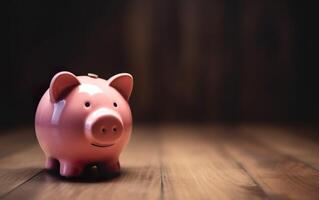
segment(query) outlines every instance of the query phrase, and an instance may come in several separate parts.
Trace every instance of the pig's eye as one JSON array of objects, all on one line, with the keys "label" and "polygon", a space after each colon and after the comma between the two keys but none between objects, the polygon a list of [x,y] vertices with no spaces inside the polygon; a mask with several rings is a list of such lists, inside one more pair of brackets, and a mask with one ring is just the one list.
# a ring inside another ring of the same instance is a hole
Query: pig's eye
[{"label": "pig's eye", "polygon": [[117,107],[118,106],[116,102],[114,102],[113,105],[115,107]]},{"label": "pig's eye", "polygon": [[91,106],[90,102],[88,101],[87,100],[84,104],[86,108],[87,106],[87,108]]}]

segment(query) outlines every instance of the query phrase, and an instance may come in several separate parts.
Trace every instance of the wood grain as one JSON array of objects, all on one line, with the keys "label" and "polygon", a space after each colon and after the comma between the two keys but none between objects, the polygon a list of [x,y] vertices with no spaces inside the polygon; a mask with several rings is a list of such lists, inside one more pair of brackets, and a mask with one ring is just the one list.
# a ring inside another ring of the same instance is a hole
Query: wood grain
[{"label": "wood grain", "polygon": [[0,197],[10,191],[22,184],[38,173],[42,170],[41,166],[43,159],[42,153],[39,147],[36,143],[35,136],[33,130],[29,129],[16,129],[18,130],[2,133],[0,143]]},{"label": "wood grain", "polygon": [[245,134],[248,134],[255,139],[265,143],[278,151],[283,154],[287,155],[304,162],[316,169],[319,170],[319,148],[318,141],[316,141],[311,138],[307,138],[308,130],[303,128],[299,128],[287,127],[286,128],[269,126],[266,126],[262,128],[254,127],[243,127],[242,130]]},{"label": "wood grain", "polygon": [[0,197],[10,191],[19,186],[27,181],[35,175],[42,171],[42,165],[44,161],[44,157],[42,152],[38,146],[34,146],[24,149],[23,151],[19,151],[16,153],[0,159]]},{"label": "wood grain", "polygon": [[[266,192],[270,199],[318,199],[319,183],[319,171],[312,168],[306,164],[290,156],[285,155],[265,144],[253,139],[252,137],[248,137],[241,133],[240,128],[236,134],[232,134],[230,140],[226,143],[227,151],[231,154],[233,158],[239,162],[262,189]],[[303,145],[303,141],[300,141],[300,145]]]},{"label": "wood grain", "polygon": [[[84,177],[75,179],[66,179],[43,170],[44,156],[36,141],[32,130],[19,130],[0,136],[0,147],[3,152],[0,157],[0,198],[5,199],[142,199],[274,199],[319,199],[319,172],[317,166],[318,141],[312,140],[297,133],[303,129],[269,127],[261,126],[219,126],[164,125],[160,126],[139,126],[134,129],[131,142],[120,158],[123,173],[115,177],[100,177],[94,169],[88,172]],[[22,137],[21,146],[19,142]]]},{"label": "wood grain", "polygon": [[31,129],[25,129],[21,128],[16,130],[3,132],[1,133],[0,148],[0,158],[24,149],[25,148],[36,143],[36,138],[33,130]]},{"label": "wood grain", "polygon": [[229,155],[217,143],[213,138],[206,141],[202,134],[206,134],[212,131],[221,132],[217,129],[206,129],[199,127],[167,127],[162,129],[163,139],[162,153],[161,153],[163,188],[163,193],[164,199],[266,199],[266,195],[261,189],[234,160],[229,159]]}]

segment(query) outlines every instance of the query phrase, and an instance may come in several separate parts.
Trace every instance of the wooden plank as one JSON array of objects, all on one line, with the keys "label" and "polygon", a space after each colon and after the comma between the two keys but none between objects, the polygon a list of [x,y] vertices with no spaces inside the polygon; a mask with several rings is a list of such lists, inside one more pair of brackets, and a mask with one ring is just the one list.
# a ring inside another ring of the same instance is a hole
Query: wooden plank
[{"label": "wooden plank", "polygon": [[1,139],[0,142],[0,158],[4,157],[15,152],[23,150],[29,146],[34,145],[32,144],[36,143],[36,138],[34,130],[29,128],[19,128],[21,129],[7,131],[0,134]]},{"label": "wooden plank", "polygon": [[[248,127],[244,126],[238,129],[228,126],[224,127],[182,126],[162,126],[160,129],[156,127],[138,127],[134,129],[131,142],[121,157],[122,173],[119,177],[104,179],[97,178],[94,174],[86,179],[66,179],[50,174],[42,170],[44,157],[42,152],[35,140],[32,131],[21,131],[0,137],[0,143],[10,148],[10,145],[5,143],[17,142],[11,150],[0,158],[0,197],[7,199],[106,199],[226,199],[318,199],[319,193],[319,172],[302,161],[316,164],[317,143],[296,135],[290,135],[290,129]],[[22,139],[25,146],[19,148],[18,141]],[[303,148],[297,148],[299,144]]]},{"label": "wooden plank", "polygon": [[71,180],[52,175],[46,172],[42,172],[30,180],[6,195],[5,194],[4,199],[19,199],[23,198],[34,199],[114,199],[158,199],[160,196],[160,167],[158,149],[158,140],[156,137],[155,129],[151,128],[136,128],[133,133],[131,142],[120,159],[122,167],[122,174],[119,176],[112,179],[97,179],[88,177],[88,179],[77,179]]},{"label": "wooden plank", "polygon": [[229,140],[226,144],[226,149],[238,163],[239,162],[262,188],[271,199],[318,199],[319,195],[319,172],[300,161],[292,158],[292,157],[284,155],[268,146],[255,140],[251,137],[248,137],[243,134],[240,134],[241,129],[240,128],[238,134],[230,134],[223,136],[229,138]]},{"label": "wooden plank", "polygon": [[291,156],[301,161],[306,163],[319,171],[319,142],[303,136],[309,131],[305,128],[285,127],[264,126],[266,127],[261,128],[249,126],[242,127],[242,132],[251,136],[255,139],[268,145],[275,149],[281,153],[286,155]]},{"label": "wooden plank", "polygon": [[33,146],[28,148],[27,148],[22,151],[19,151],[13,154],[11,154],[5,157],[0,159],[0,197],[11,191],[15,188],[22,184],[37,174],[42,171],[42,167],[44,162],[44,156],[42,151],[37,144]]},{"label": "wooden plank", "polygon": [[240,165],[233,160],[229,159],[229,155],[224,151],[214,138],[207,139],[205,136],[208,132],[220,132],[220,130],[214,129],[207,129],[200,127],[176,127],[172,126],[161,129],[162,137],[161,157],[162,173],[162,181],[163,199],[267,199],[267,197],[258,185],[251,179]]},{"label": "wooden plank", "polygon": [[26,181],[41,171],[41,166],[44,158],[41,150],[37,144],[35,134],[33,129],[20,128],[22,129],[13,130],[3,133],[2,132],[0,143],[0,197]]}]

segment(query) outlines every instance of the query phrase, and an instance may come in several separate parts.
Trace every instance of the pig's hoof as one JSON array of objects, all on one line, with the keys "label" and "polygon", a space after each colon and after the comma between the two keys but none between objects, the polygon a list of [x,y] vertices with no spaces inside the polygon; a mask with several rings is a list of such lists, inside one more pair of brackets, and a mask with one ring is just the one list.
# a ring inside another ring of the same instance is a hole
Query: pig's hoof
[{"label": "pig's hoof", "polygon": [[51,158],[46,158],[45,167],[47,170],[52,171],[58,170],[59,165],[59,161],[57,159]]},{"label": "pig's hoof", "polygon": [[83,166],[79,166],[78,164],[66,163],[61,163],[60,170],[60,175],[66,177],[73,177],[80,176],[83,172]]}]

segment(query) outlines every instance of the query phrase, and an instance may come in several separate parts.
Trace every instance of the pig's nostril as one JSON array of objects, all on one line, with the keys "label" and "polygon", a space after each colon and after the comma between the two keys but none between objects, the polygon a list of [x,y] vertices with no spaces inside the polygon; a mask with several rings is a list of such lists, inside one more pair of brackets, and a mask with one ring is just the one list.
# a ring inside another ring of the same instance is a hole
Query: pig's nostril
[{"label": "pig's nostril", "polygon": [[115,126],[113,129],[113,132],[116,132],[117,130],[117,128]]},{"label": "pig's nostril", "polygon": [[103,128],[101,130],[103,135],[104,133],[105,135],[106,130],[107,129]]}]

